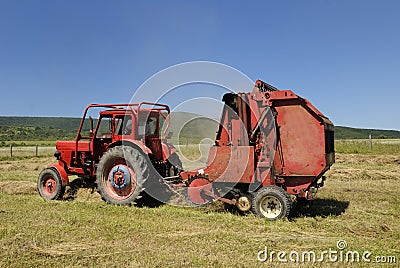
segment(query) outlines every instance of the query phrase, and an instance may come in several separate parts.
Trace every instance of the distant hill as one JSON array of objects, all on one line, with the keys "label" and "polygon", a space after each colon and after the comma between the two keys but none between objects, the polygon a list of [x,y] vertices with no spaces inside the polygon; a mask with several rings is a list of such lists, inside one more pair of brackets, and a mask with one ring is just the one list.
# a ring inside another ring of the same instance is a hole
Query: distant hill
[{"label": "distant hill", "polygon": [[171,141],[173,144],[177,144],[179,138],[179,144],[192,143],[198,143],[202,140],[207,138],[213,141],[215,138],[219,125],[217,121],[195,114],[191,113],[179,112],[172,112],[170,118],[170,125],[167,131],[175,133],[173,134]]},{"label": "distant hill", "polygon": [[76,132],[80,123],[80,118],[42,117],[12,117],[0,117],[0,142],[11,141],[41,140],[50,140],[48,141],[74,139],[76,136]]},{"label": "distant hill", "polygon": [[394,130],[387,130],[367,129],[363,129],[347,127],[339,126],[335,126],[335,139],[368,139],[370,134],[371,135],[373,139],[400,139],[400,131]]},{"label": "distant hill", "polygon": [[[5,117],[0,116],[0,141],[44,140],[74,139],[81,120],[80,118],[46,117],[17,117],[9,116]],[[188,140],[192,142],[199,141],[205,138],[209,138],[214,139],[218,126],[218,122],[190,113],[176,112],[171,114],[171,124],[168,130],[175,133],[172,139],[177,140],[177,134],[181,131],[179,138],[184,141]],[[335,126],[335,139],[367,139],[371,133],[373,139],[391,138],[394,139],[400,139],[400,131],[393,130],[362,129],[347,127]],[[187,122],[184,124],[181,122]]]},{"label": "distant hill", "polygon": [[81,121],[81,118],[76,118],[54,117],[26,117],[4,116],[0,116],[0,126],[20,126],[43,127],[51,127],[56,129],[60,129],[69,130],[75,129],[77,130]]}]

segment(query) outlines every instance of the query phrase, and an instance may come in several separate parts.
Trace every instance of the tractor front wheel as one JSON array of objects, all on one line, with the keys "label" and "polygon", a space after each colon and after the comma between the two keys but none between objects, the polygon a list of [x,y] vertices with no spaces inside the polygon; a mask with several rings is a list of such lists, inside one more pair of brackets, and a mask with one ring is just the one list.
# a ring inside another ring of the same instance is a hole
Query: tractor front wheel
[{"label": "tractor front wheel", "polygon": [[266,186],[257,191],[254,198],[252,206],[252,210],[257,216],[271,220],[281,219],[290,215],[292,204],[291,198],[285,190],[279,187],[275,186]]},{"label": "tractor front wheel", "polygon": [[37,187],[39,193],[44,199],[53,200],[57,200],[62,199],[64,192],[65,192],[65,188],[62,184],[62,180],[60,175],[55,169],[51,168],[45,168],[40,174],[38,178]]}]

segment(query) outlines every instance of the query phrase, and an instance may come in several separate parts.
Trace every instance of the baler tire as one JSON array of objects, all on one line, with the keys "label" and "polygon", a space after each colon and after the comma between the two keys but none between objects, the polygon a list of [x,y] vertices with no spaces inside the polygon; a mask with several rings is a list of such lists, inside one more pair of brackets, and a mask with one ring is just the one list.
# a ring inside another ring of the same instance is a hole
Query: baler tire
[{"label": "baler tire", "polygon": [[[275,220],[289,217],[292,207],[292,202],[290,197],[288,193],[283,189],[279,187],[275,186],[266,186],[257,191],[255,194],[252,205],[252,210],[258,217],[265,218],[269,220]],[[270,212],[267,212],[269,208]],[[276,212],[273,211],[276,210]]]},{"label": "baler tire", "polygon": [[[128,146],[117,146],[108,150],[101,158],[97,167],[96,174],[96,179],[97,191],[105,202],[116,205],[134,205],[136,200],[140,198],[140,194],[144,189],[144,185],[148,178],[150,173],[149,162],[146,156],[142,152],[135,148]],[[130,177],[129,178],[129,185],[123,185],[125,189],[121,190],[121,188],[117,189],[116,185],[110,179],[111,175],[110,174],[116,166],[122,166],[129,170]]]},{"label": "baler tire", "polygon": [[41,197],[48,200],[61,200],[65,192],[65,186],[62,185],[62,179],[58,171],[53,168],[45,168],[40,174],[38,178],[37,187],[37,189]]},{"label": "baler tire", "polygon": [[[250,200],[250,201],[252,205],[254,199],[252,194],[248,192],[244,192],[238,189],[233,189],[224,196],[225,198],[230,199],[236,199],[236,201],[238,202],[240,197],[245,196]],[[241,215],[245,215],[251,211],[252,207],[250,204],[250,209],[243,211],[245,210],[241,210],[238,206],[238,203],[235,204],[237,205],[227,204],[229,203],[223,203],[224,207],[224,210],[231,213]]]}]

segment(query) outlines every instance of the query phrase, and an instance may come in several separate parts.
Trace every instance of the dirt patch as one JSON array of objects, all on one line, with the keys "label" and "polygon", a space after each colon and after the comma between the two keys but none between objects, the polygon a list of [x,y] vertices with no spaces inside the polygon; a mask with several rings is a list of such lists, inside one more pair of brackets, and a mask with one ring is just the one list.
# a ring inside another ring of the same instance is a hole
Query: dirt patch
[{"label": "dirt patch", "polygon": [[53,245],[49,248],[42,248],[36,245],[31,246],[32,250],[40,254],[48,256],[53,256],[72,255],[76,254],[79,252],[86,250],[95,249],[97,245],[93,244],[71,243],[63,242],[65,243],[59,244],[55,244]]},{"label": "dirt patch", "polygon": [[20,181],[16,182],[12,181],[0,181],[0,193],[13,194],[37,194],[37,188],[36,183],[32,182],[24,181]]},{"label": "dirt patch", "polygon": [[194,232],[182,231],[178,231],[176,232],[164,234],[157,234],[157,236],[164,237],[174,238],[175,237],[188,237],[204,235],[210,232]]}]

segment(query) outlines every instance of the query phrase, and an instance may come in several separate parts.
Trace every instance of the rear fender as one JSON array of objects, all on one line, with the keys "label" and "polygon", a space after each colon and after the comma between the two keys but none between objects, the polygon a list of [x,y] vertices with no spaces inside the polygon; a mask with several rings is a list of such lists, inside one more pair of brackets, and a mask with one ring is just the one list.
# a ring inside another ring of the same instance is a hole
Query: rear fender
[{"label": "rear fender", "polygon": [[55,169],[60,175],[62,180],[62,185],[65,186],[69,184],[69,178],[67,173],[64,168],[64,167],[60,166],[62,165],[57,164],[53,164],[52,166],[51,164],[51,168]]},{"label": "rear fender", "polygon": [[134,140],[123,140],[125,141],[121,141],[115,142],[109,145],[108,148],[109,149],[116,146],[121,146],[121,145],[134,147],[138,148],[144,153],[147,155],[152,154],[152,152],[150,148],[146,146],[143,142]]}]

